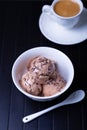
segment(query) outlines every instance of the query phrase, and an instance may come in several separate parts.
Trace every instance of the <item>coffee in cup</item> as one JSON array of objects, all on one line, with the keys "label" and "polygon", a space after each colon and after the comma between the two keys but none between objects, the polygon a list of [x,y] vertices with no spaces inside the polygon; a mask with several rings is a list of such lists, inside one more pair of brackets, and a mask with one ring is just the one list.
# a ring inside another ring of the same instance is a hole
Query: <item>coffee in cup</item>
[{"label": "coffee in cup", "polygon": [[80,11],[80,7],[78,3],[74,1],[70,0],[61,0],[57,2],[56,2],[54,6],[54,9],[55,13],[63,17],[71,17],[77,15]]}]

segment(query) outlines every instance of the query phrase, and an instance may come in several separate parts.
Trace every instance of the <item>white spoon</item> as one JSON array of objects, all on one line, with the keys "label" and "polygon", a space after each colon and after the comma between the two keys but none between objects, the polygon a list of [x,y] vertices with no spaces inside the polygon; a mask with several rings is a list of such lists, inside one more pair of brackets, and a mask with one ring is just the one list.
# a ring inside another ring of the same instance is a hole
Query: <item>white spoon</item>
[{"label": "white spoon", "polygon": [[25,123],[26,123],[44,114],[52,110],[61,106],[67,105],[70,104],[76,103],[82,100],[85,96],[85,92],[82,90],[78,90],[74,92],[70,95],[70,96],[60,103],[55,105],[43,110],[30,115],[24,117],[22,121]]}]

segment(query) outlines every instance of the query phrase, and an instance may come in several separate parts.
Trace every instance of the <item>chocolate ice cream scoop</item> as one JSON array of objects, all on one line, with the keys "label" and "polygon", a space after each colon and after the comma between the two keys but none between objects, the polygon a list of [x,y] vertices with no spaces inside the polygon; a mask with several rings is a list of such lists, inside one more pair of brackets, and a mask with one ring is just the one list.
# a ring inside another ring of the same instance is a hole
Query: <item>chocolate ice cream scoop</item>
[{"label": "chocolate ice cream scoop", "polygon": [[43,95],[46,96],[51,96],[57,93],[58,92],[59,92],[65,87],[66,83],[66,81],[58,74],[56,79],[53,80],[53,79],[47,81],[43,86]]},{"label": "chocolate ice cream scoop", "polygon": [[40,81],[38,82],[42,83],[42,84],[50,78],[53,78],[53,76],[56,76],[56,66],[54,62],[49,59],[45,58],[47,57],[37,56],[39,57],[34,58],[31,62],[28,68],[28,69],[34,73],[38,76]]},{"label": "chocolate ice cream scoop", "polygon": [[38,83],[36,78],[34,74],[33,76],[33,73],[32,73],[28,71],[28,72],[23,75],[21,81],[22,88],[27,92],[33,95],[36,95],[37,96],[38,94],[39,96],[42,90],[42,85]]}]

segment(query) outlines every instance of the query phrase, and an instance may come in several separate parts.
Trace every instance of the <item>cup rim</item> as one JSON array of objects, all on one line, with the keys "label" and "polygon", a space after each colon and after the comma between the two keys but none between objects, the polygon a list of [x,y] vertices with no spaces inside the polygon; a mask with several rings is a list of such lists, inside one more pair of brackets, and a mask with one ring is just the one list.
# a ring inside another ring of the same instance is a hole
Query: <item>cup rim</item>
[{"label": "cup rim", "polygon": [[[54,5],[58,2],[62,0],[57,0],[53,2],[51,6],[52,12],[56,17],[63,19],[70,19],[75,18],[81,14],[83,10],[83,4],[81,0],[73,0],[75,1],[72,0],[70,1],[78,3],[80,7],[80,11],[75,15],[74,16],[66,17],[59,15],[54,11]],[[67,1],[68,1],[69,0],[67,0]]]}]

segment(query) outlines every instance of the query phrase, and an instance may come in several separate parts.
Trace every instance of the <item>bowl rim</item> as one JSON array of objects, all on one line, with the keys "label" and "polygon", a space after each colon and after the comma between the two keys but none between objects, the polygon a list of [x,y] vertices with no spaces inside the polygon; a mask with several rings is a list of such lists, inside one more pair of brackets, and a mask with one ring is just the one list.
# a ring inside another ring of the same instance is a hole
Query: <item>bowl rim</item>
[{"label": "bowl rim", "polygon": [[[25,95],[29,98],[34,99],[32,100],[42,101],[51,100],[58,97],[59,96],[68,90],[68,89],[71,85],[73,81],[74,77],[74,67],[70,58],[63,52],[58,49],[56,49],[52,47],[44,46],[40,46],[42,47],[37,47],[31,48],[25,51],[19,55],[16,59],[13,64],[11,73],[13,82],[16,88]],[[28,52],[36,50],[37,49],[50,49],[54,51],[57,51],[65,56],[69,61],[71,65],[72,69],[72,73],[71,80],[68,86],[66,87],[65,85],[65,89],[62,89],[62,91],[55,94],[51,96],[44,96],[46,97],[40,96],[36,96],[28,93],[21,88],[23,87],[18,86],[15,80],[15,75],[14,77],[15,71],[14,73],[15,67],[19,59],[25,55],[25,53],[29,53]]]}]

